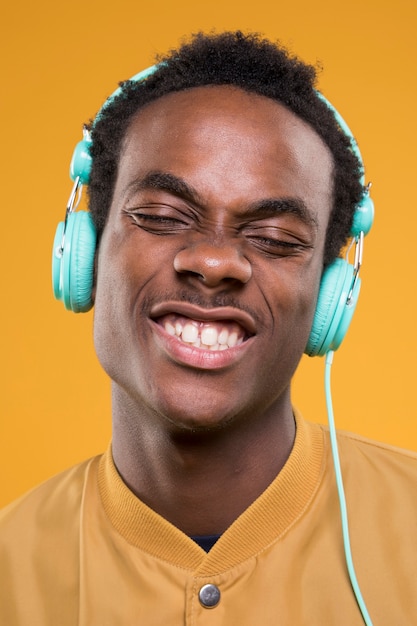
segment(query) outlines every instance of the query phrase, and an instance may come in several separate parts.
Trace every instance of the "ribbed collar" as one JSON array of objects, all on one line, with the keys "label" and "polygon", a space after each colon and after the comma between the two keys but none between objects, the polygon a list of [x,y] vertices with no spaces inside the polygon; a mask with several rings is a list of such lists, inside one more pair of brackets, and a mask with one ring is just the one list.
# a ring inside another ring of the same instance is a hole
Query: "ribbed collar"
[{"label": "ribbed collar", "polygon": [[323,475],[325,461],[323,432],[320,426],[306,422],[296,413],[296,437],[292,451],[286,463],[275,480],[227,530],[207,554],[190,538],[152,510],[134,495],[123,482],[114,465],[110,447],[101,459],[98,472],[99,488],[104,509],[112,525],[129,543],[154,556],[200,576],[213,575],[227,570],[261,552],[284,534],[294,521],[302,515],[314,497]]}]

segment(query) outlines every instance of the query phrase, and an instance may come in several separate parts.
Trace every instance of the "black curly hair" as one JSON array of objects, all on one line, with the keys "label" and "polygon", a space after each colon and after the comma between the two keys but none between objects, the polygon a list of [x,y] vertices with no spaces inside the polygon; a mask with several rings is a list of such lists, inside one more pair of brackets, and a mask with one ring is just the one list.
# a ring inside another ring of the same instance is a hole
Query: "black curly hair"
[{"label": "black curly hair", "polygon": [[255,33],[245,34],[239,31],[211,34],[199,33],[179,48],[156,60],[159,64],[155,72],[142,82],[130,80],[120,84],[120,93],[103,107],[98,116],[90,125],[92,139],[91,154],[93,161],[89,187],[89,206],[99,237],[103,231],[113,194],[122,142],[133,117],[145,105],[169,93],[207,85],[232,85],[247,91],[262,95],[282,103],[312,127],[323,140],[332,153],[334,162],[334,180],[333,207],[327,231],[324,258],[324,267],[337,257],[348,239],[355,209],[364,192],[361,182],[362,166],[351,148],[351,141],[340,128],[332,112],[315,91],[316,69],[288,53],[283,47],[268,40]]}]

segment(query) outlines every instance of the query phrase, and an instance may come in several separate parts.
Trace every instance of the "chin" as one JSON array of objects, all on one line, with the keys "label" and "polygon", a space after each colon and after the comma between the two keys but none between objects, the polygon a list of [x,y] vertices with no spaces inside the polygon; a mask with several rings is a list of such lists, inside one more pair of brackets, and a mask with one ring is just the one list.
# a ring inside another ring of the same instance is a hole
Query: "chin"
[{"label": "chin", "polygon": [[236,413],[235,405],[231,416],[225,404],[221,404],[210,402],[206,406],[202,403],[196,406],[196,403],[186,402],[187,403],[159,405],[157,411],[171,426],[180,431],[195,432],[205,432],[221,430],[227,427],[234,420]]},{"label": "chin", "polygon": [[224,430],[230,426],[235,421],[233,417],[224,417],[219,419],[219,415],[213,416],[204,415],[198,418],[193,415],[188,418],[183,414],[177,418],[176,416],[165,416],[170,425],[174,428],[176,432],[192,435],[196,435],[210,433],[216,433]]}]

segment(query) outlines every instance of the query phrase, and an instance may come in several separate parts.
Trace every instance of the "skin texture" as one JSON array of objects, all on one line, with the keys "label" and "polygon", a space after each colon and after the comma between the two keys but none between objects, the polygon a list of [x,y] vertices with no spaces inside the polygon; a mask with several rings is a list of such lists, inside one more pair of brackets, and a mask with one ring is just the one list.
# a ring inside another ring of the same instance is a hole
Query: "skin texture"
[{"label": "skin texture", "polygon": [[[295,436],[289,384],[304,350],[312,322],[322,270],[325,235],[332,201],[332,156],[317,134],[293,113],[272,100],[228,86],[198,88],[165,96],[142,109],[132,122],[124,142],[112,204],[99,248],[95,292],[95,345],[100,362],[112,380],[113,408],[113,453],[117,469],[129,487],[151,507],[189,535],[222,533],[271,482],[288,458]],[[168,313],[221,326],[232,320],[246,337],[241,346],[222,352],[189,348],[165,332],[163,321]]]}]

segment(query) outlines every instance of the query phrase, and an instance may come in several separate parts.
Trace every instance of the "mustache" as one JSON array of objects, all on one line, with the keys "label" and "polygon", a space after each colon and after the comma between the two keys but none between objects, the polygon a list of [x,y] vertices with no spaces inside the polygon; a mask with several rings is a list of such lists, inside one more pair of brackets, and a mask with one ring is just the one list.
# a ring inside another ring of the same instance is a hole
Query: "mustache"
[{"label": "mustache", "polygon": [[241,310],[249,314],[257,322],[261,321],[259,316],[255,310],[229,293],[225,292],[219,292],[208,297],[196,292],[192,292],[182,289],[174,292],[170,291],[166,291],[146,296],[142,303],[142,312],[146,314],[154,305],[166,302],[186,302],[208,310],[213,308],[222,307],[232,307],[236,309]]}]

